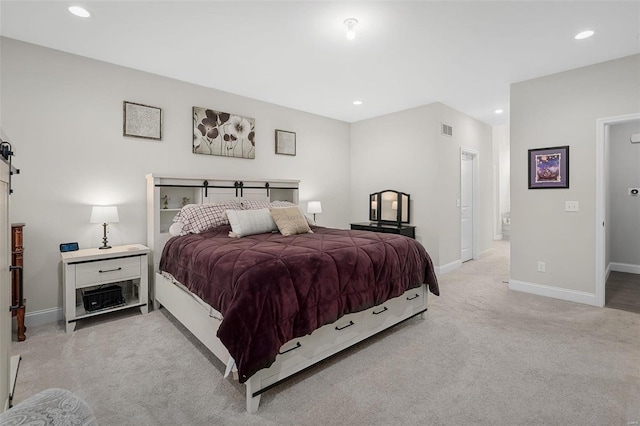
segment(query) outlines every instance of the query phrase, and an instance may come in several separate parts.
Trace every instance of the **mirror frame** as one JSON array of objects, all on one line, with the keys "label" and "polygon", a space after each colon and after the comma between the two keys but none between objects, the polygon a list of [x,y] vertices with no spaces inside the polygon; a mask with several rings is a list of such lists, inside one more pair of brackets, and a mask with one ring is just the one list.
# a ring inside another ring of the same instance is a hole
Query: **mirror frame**
[{"label": "mirror frame", "polygon": [[[410,195],[406,193],[390,189],[387,190],[371,193],[369,199],[369,221],[374,222],[396,224],[399,226],[402,224],[410,224]],[[383,194],[385,193],[394,193],[397,201],[397,211],[395,220],[382,219],[382,214]],[[400,200],[406,197],[406,204]],[[402,220],[405,213],[406,215],[406,220]],[[406,206],[406,213],[404,210],[405,204]]]}]

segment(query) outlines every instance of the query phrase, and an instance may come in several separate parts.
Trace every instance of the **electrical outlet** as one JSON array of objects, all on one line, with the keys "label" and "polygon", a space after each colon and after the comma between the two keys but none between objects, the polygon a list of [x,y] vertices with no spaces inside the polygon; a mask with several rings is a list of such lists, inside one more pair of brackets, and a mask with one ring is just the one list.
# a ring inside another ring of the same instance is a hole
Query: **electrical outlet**
[{"label": "electrical outlet", "polygon": [[546,272],[546,263],[541,261],[538,261],[537,270],[539,272]]},{"label": "electrical outlet", "polygon": [[578,212],[579,210],[579,202],[577,201],[566,201],[565,204],[565,211],[570,212]]}]

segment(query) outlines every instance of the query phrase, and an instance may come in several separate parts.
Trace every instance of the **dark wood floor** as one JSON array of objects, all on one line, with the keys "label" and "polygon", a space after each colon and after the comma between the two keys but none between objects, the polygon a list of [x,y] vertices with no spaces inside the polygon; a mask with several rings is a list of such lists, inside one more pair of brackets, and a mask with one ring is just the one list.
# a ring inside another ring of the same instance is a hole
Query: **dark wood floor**
[{"label": "dark wood floor", "polygon": [[640,274],[635,274],[619,272],[611,272],[606,283],[605,307],[640,313]]}]

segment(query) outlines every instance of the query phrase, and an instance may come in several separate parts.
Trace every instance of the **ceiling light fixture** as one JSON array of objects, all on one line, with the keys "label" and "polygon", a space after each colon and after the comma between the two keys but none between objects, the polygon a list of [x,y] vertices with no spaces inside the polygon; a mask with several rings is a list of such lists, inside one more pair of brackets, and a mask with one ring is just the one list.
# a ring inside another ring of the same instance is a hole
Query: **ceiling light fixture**
[{"label": "ceiling light fixture", "polygon": [[573,37],[577,40],[580,40],[588,38],[595,34],[593,30],[586,30],[579,33]]},{"label": "ceiling light fixture", "polygon": [[76,16],[84,18],[87,18],[91,16],[91,13],[86,9],[82,7],[78,6],[72,6],[68,8],[69,12]]},{"label": "ceiling light fixture", "polygon": [[358,23],[357,19],[353,18],[349,18],[344,21],[344,24],[347,28],[346,36],[348,40],[352,40],[354,39],[356,34],[355,31],[355,27]]},{"label": "ceiling light fixture", "polygon": [[362,105],[363,102],[360,100],[355,100],[354,102],[353,100],[353,105]]},{"label": "ceiling light fixture", "polygon": [[497,109],[493,112],[495,112],[495,114],[501,114],[505,111],[502,109]]}]

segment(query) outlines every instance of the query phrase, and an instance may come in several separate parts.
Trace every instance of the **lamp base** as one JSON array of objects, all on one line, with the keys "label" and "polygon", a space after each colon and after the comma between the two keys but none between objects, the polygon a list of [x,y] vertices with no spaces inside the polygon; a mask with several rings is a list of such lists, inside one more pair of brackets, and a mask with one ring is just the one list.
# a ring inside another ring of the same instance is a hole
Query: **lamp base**
[{"label": "lamp base", "polygon": [[111,249],[112,247],[107,244],[107,235],[106,237],[107,231],[107,223],[103,223],[103,245],[98,248],[101,249]]}]

